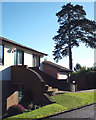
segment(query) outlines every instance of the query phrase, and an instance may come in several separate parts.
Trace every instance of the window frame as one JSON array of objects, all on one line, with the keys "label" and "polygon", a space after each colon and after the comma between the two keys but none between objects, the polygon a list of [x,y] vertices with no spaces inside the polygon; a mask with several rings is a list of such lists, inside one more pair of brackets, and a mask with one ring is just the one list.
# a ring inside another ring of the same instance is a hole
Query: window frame
[{"label": "window frame", "polygon": [[[17,65],[24,65],[24,51],[17,49],[17,57],[16,55],[17,59],[17,63],[16,61]],[[19,59],[18,55],[21,51],[22,55],[22,64],[17,64],[19,63],[18,60]]]},{"label": "window frame", "polygon": [[[23,51],[19,49],[17,49],[16,52],[16,65],[24,65],[24,51]],[[22,52],[22,64],[18,64],[18,54],[20,50]],[[15,65],[15,64],[14,63],[14,65]]]},{"label": "window frame", "polygon": [[22,98],[23,96],[23,86],[24,85],[20,84],[18,86],[18,101],[19,103]]},{"label": "window frame", "polygon": [[[40,67],[40,56],[33,54],[33,67]],[[37,59],[38,57],[38,61]],[[37,64],[37,62],[38,62],[38,63]]]}]

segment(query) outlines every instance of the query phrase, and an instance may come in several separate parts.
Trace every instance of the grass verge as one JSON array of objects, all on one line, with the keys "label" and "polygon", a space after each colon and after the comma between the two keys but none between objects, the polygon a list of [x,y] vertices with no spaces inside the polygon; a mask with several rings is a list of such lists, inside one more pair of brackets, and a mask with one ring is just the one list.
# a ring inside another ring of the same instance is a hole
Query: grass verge
[{"label": "grass verge", "polygon": [[96,102],[96,98],[95,100],[94,98],[96,94],[93,93],[95,92],[91,92],[87,93],[70,93],[62,94],[55,96],[52,97],[52,99],[56,101],[56,103],[48,105],[38,109],[32,111],[27,113],[25,113],[18,115],[14,116],[4,119],[5,120],[9,120],[11,117],[11,120],[13,119],[14,120],[18,118],[18,120],[22,118],[26,118],[26,120],[30,118],[32,119],[41,118],[54,114],[55,114],[62,111],[72,109],[86,105],[93,103],[95,103]]}]

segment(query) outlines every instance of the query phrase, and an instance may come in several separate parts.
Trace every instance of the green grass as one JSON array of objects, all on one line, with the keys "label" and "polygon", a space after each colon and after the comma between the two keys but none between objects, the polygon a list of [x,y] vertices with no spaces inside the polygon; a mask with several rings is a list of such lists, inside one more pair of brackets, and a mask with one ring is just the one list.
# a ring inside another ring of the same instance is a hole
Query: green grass
[{"label": "green grass", "polygon": [[56,101],[56,103],[66,107],[69,109],[74,108],[80,107],[81,106],[90,104],[96,102],[95,100],[94,102],[95,98],[94,100],[94,94],[95,96],[94,92],[89,92],[91,93],[70,93],[64,94],[57,96],[52,97],[52,99]]},{"label": "green grass", "polygon": [[68,110],[74,108],[80,107],[84,105],[89,105],[87,104],[95,103],[96,101],[96,99],[94,102],[94,92],[89,92],[91,93],[70,93],[62,94],[55,96],[52,97],[52,99],[56,101],[56,103],[48,105],[38,109],[32,111],[27,113],[25,113],[18,115],[10,117],[5,120],[7,120],[11,118],[11,120],[13,119],[14,120],[18,118],[18,119],[19,120],[19,118],[26,118],[26,120],[30,118],[32,119],[33,117],[33,119],[36,118],[40,118],[45,117],[49,115],[51,115],[55,113],[62,112],[60,111]]}]

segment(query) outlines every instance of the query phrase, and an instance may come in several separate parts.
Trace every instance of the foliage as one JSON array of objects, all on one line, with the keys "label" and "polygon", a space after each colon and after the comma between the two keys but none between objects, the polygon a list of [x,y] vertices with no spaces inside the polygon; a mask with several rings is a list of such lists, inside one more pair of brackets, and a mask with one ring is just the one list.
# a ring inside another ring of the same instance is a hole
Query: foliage
[{"label": "foliage", "polygon": [[77,71],[81,69],[81,66],[78,62],[74,68],[74,71]]},{"label": "foliage", "polygon": [[71,74],[83,74],[87,72],[93,72],[91,71],[95,72],[96,71],[96,67],[87,67],[87,68],[83,66],[83,67],[79,64],[77,63],[75,67],[74,68],[74,72]]},{"label": "foliage", "polygon": [[65,109],[66,109],[66,108],[58,104],[54,103],[55,104],[48,105],[38,109],[34,110],[33,111],[22,114],[10,117],[9,119],[12,118],[10,119],[14,118],[12,119],[17,118],[21,118],[19,119],[24,118],[33,118],[31,119],[37,118],[41,118],[52,114],[55,113],[59,112]]},{"label": "foliage", "polygon": [[14,105],[10,107],[9,108],[7,112],[9,117],[10,116],[20,114],[24,112],[25,112],[25,108],[21,105],[19,103],[18,105]]},{"label": "foliage", "polygon": [[80,42],[86,43],[85,44],[86,47],[90,46],[92,48],[96,48],[96,43],[95,45],[96,39],[96,23],[93,21],[86,19],[86,13],[83,8],[83,6],[77,5],[73,6],[71,3],[67,3],[69,4],[62,6],[62,10],[60,12],[56,13],[57,18],[58,16],[58,21],[60,25],[58,32],[57,30],[58,35],[57,35],[52,39],[56,42],[55,43],[53,54],[55,56],[54,58],[58,63],[58,60],[62,59],[62,57],[69,56],[69,66],[71,70],[72,68],[72,50],[71,50],[74,46],[78,47]]},{"label": "foliage", "polygon": [[73,72],[70,78],[70,80],[71,84],[74,80],[77,85],[77,90],[83,90],[87,89],[85,90],[92,89],[96,89],[96,67],[92,67],[88,68],[84,67],[80,67],[82,68],[77,71]]},{"label": "foliage", "polygon": [[46,116],[51,115],[55,113],[59,113],[58,112],[70,109],[79,107],[84,105],[88,105],[88,104],[96,102],[95,100],[94,102],[94,92],[89,92],[91,93],[87,92],[89,93],[67,93],[55,96],[52,97],[52,99],[56,101],[56,103],[48,105],[38,109],[32,111],[27,113],[25,113],[18,115],[10,117],[5,120],[7,120],[11,118],[11,120],[14,119],[14,120],[17,119],[19,120],[20,117],[20,119],[22,118],[26,118],[26,120],[30,118],[31,119],[46,117]]},{"label": "foliage", "polygon": [[84,74],[87,70],[88,69],[84,66],[82,67],[78,62],[74,68],[74,72],[71,74]]},{"label": "foliage", "polygon": [[96,71],[96,67],[90,67],[86,69],[88,70],[86,71]]}]

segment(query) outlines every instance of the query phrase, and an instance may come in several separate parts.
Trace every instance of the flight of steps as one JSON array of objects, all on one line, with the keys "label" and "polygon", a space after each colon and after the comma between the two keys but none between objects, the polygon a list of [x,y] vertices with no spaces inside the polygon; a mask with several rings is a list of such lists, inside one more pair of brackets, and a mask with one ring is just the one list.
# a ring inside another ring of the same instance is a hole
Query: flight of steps
[{"label": "flight of steps", "polygon": [[57,94],[58,90],[57,88],[52,88],[52,86],[46,85],[47,90],[47,94],[51,96],[55,95],[56,92]]}]

